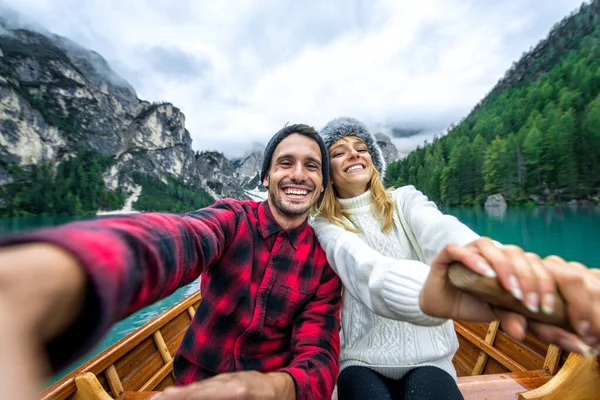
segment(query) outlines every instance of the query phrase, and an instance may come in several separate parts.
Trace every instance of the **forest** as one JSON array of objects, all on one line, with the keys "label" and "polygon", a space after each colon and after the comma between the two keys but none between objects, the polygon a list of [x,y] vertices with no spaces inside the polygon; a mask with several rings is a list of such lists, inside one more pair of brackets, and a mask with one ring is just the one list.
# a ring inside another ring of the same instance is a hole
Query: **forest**
[{"label": "forest", "polygon": [[447,134],[437,138],[412,152],[405,158],[389,165],[385,181],[386,185],[396,187],[412,183],[437,203],[448,205],[482,205],[490,194],[501,193],[509,204],[543,203],[554,204],[577,200],[581,203],[599,202],[600,176],[600,1],[593,1],[554,26],[547,38],[526,54],[508,70],[505,76],[463,121],[449,129]]},{"label": "forest", "polygon": [[0,195],[4,200],[0,207],[0,216],[14,217],[40,215],[74,215],[95,214],[98,209],[119,209],[123,207],[126,195],[122,193],[109,191],[106,187],[102,178],[104,170],[114,163],[114,159],[89,150],[80,150],[78,156],[60,163],[55,170],[52,166],[44,164],[23,166],[13,165],[3,165],[9,172],[13,182],[0,187]]},{"label": "forest", "polygon": [[[122,209],[128,194],[120,191],[111,191],[106,188],[103,178],[103,172],[115,162],[114,157],[106,156],[90,150],[79,150],[78,156],[58,164],[56,169],[46,164],[25,166],[11,165],[3,165],[11,175],[12,183],[0,186],[0,197],[5,200],[0,205],[0,217],[23,217],[41,215],[93,215],[100,209],[109,210]],[[135,183],[143,186],[143,191],[132,207],[139,211],[163,211],[181,213],[194,210],[211,204],[215,201],[203,190],[189,187],[175,180],[165,178],[166,183],[158,179],[139,173],[130,173]]]},{"label": "forest", "polygon": [[133,178],[136,184],[141,185],[143,189],[139,199],[133,205],[134,209],[140,211],[164,211],[178,213],[183,213],[196,210],[214,203],[214,199],[207,193],[203,190],[198,188],[191,188],[176,180],[165,178],[167,183],[144,174],[134,173]]}]

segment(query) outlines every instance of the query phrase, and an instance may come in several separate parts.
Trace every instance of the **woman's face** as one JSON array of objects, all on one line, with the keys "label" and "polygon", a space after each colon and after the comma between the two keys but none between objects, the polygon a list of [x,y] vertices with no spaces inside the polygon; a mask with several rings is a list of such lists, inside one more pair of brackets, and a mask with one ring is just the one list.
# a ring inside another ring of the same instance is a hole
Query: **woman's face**
[{"label": "woman's face", "polygon": [[341,139],[332,145],[329,150],[331,175],[333,185],[341,198],[349,198],[357,196],[366,192],[373,170],[372,160],[365,143],[357,137],[349,136]]}]

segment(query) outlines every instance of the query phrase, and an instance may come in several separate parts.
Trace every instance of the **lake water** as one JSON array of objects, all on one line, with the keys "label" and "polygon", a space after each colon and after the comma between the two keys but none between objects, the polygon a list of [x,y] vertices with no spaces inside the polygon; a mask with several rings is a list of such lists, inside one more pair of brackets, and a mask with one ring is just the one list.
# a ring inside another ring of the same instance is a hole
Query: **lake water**
[{"label": "lake water", "polygon": [[569,261],[578,261],[590,267],[600,268],[600,252],[596,251],[596,247],[600,242],[598,238],[600,231],[600,207],[580,207],[556,206],[554,207],[509,207],[502,213],[493,209],[488,212],[483,208],[464,207],[450,208],[443,208],[444,212],[455,216],[470,227],[480,235],[488,236],[505,244],[516,244],[528,251],[535,252],[542,256],[553,254],[558,255]]},{"label": "lake water", "polygon": [[[600,268],[600,254],[595,247],[599,244],[598,237],[600,230],[600,207],[574,208],[566,207],[521,207],[509,208],[502,212],[495,210],[486,211],[482,208],[442,208],[444,212],[454,215],[481,235],[489,236],[505,244],[512,243],[544,256],[552,254],[556,254],[568,260],[577,260],[590,267]],[[89,359],[171,306],[197,290],[199,286],[197,281],[180,289],[169,297],[132,315],[114,326],[103,340],[85,359]],[[22,218],[0,219],[0,235],[38,227],[60,224],[87,217],[37,217],[35,218]],[[82,360],[71,368],[82,364],[86,360]],[[59,378],[62,374],[54,378]]]}]

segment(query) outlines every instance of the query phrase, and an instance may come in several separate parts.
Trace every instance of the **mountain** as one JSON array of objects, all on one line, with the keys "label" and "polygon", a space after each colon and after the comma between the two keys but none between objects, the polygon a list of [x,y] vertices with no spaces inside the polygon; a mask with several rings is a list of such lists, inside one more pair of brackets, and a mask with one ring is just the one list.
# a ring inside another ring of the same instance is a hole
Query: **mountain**
[{"label": "mountain", "polygon": [[152,103],[139,99],[131,85],[115,73],[100,55],[62,37],[16,28],[0,18],[0,214],[15,215],[93,212],[98,209],[120,208],[129,194],[144,182],[139,201],[133,207],[137,209],[150,210],[167,207],[171,211],[179,211],[212,203],[216,199],[226,197],[245,199],[261,195],[252,181],[258,174],[257,163],[261,155],[252,154],[239,164],[232,163],[219,153],[211,152],[196,153],[192,148],[192,139],[185,125],[185,115],[171,103]]},{"label": "mountain", "polygon": [[[151,103],[138,98],[134,88],[114,71],[102,56],[67,39],[50,33],[41,33],[13,26],[0,16],[0,216],[21,216],[47,214],[65,214],[114,213],[119,210],[183,212],[209,205],[217,199],[228,197],[261,200],[267,197],[258,175],[262,167],[264,146],[256,145],[242,158],[229,160],[221,153],[213,151],[194,152],[191,136],[185,126],[185,115],[172,103]],[[398,151],[388,137],[382,134],[377,137],[388,163],[398,159]]]},{"label": "mountain", "polygon": [[379,132],[374,135],[376,139],[378,144],[382,150],[383,154],[385,160],[388,165],[393,162],[400,158],[400,154],[396,146],[392,142],[391,137]]},{"label": "mountain", "polygon": [[458,125],[429,145],[412,152],[405,158],[389,166],[386,176],[386,184],[393,186],[413,183],[435,201],[445,205],[472,204],[483,204],[488,196],[501,193],[509,204],[585,204],[600,203],[600,0],[594,0],[586,3],[555,25],[546,37],[514,64],[490,91]]}]

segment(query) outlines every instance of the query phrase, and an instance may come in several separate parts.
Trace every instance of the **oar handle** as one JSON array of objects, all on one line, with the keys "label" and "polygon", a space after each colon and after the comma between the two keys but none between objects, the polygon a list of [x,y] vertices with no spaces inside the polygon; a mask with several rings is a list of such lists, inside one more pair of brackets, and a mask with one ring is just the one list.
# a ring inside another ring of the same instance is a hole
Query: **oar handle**
[{"label": "oar handle", "polygon": [[482,276],[474,272],[461,263],[453,263],[449,268],[449,277],[452,284],[457,288],[499,308],[513,311],[526,317],[527,319],[560,327],[572,332],[574,332],[567,318],[565,301],[559,293],[556,297],[555,308],[553,314],[547,314],[540,312],[535,313],[526,308],[522,302],[514,298],[511,293],[502,287],[496,278],[490,278]]}]

